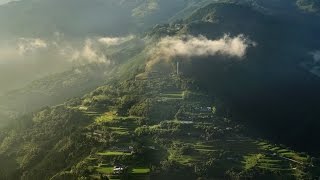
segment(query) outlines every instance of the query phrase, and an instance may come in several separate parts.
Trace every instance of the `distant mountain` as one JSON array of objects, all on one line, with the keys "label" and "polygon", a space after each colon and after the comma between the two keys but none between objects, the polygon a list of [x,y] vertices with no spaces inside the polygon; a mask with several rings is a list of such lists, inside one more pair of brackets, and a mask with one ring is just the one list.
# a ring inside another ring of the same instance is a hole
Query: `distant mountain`
[{"label": "distant mountain", "polygon": [[24,0],[22,1],[9,3],[0,7],[0,21],[4,28],[1,31],[2,35],[4,33],[11,35],[30,36],[43,36],[49,35],[55,32],[61,32],[72,35],[87,35],[108,32],[113,34],[122,30],[122,33],[126,33],[132,23],[130,10],[126,7],[120,6],[119,2],[110,0],[108,1],[97,0],[91,1],[83,0],[77,1],[73,0],[69,1],[55,0]]},{"label": "distant mountain", "polygon": [[[179,0],[175,2],[165,0],[163,1],[151,0],[146,1],[142,0],[133,1],[129,0],[116,1],[118,0],[72,0],[68,1],[58,0],[24,0],[22,1],[9,3],[0,7],[0,22],[2,25],[1,34],[24,36],[48,36],[55,32],[60,32],[70,36],[110,35],[115,35],[124,34],[146,28],[158,23],[163,23],[175,13],[186,6],[187,2],[183,0]],[[22,30],[20,27],[24,27]]]},{"label": "distant mountain", "polygon": [[[2,26],[1,31],[1,35],[24,36],[30,36],[34,37],[51,35],[55,32],[60,32],[70,36],[110,35],[114,35],[125,34],[129,32],[137,32],[149,28],[158,23],[164,23],[175,20],[182,19],[187,17],[198,9],[203,7],[211,3],[222,2],[234,2],[244,4],[248,4],[262,11],[269,12],[288,12],[288,10],[297,9],[294,2],[290,0],[279,1],[277,0],[268,1],[256,0],[243,0],[239,1],[229,0],[177,0],[173,1],[167,0],[124,0],[120,1],[114,0],[71,0],[67,1],[57,0],[23,0],[21,1],[8,3],[0,7],[0,22]],[[299,1],[299,4],[305,5]],[[312,5],[314,8],[316,5]]]}]

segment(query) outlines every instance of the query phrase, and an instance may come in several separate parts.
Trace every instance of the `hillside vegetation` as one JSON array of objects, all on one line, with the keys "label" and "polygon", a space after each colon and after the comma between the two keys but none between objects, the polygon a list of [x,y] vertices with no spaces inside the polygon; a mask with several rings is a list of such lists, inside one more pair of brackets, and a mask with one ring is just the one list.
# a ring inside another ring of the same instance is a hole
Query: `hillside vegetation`
[{"label": "hillside vegetation", "polygon": [[[118,45],[100,48],[110,60],[106,63],[92,63],[76,66],[71,70],[51,75],[34,81],[26,87],[7,93],[0,97],[0,178],[13,180],[18,179],[28,180],[47,179],[58,180],[71,179],[191,179],[316,179],[320,177],[320,167],[318,138],[320,90],[319,76],[312,70],[318,65],[316,53],[320,46],[317,38],[320,27],[318,16],[303,12],[295,5],[303,6],[302,2],[249,0],[238,1],[182,0],[125,0],[121,1],[111,0],[76,1],[26,0],[0,6],[0,22],[9,23],[4,30],[16,35],[45,34],[52,30],[62,30],[75,36],[120,34],[138,31],[132,39]],[[16,28],[26,23],[35,24],[23,30]],[[207,45],[220,44],[220,49],[207,47]],[[13,21],[5,20],[12,15]],[[32,28],[40,28],[35,33]],[[41,16],[46,10],[47,16]]]},{"label": "hillside vegetation", "polygon": [[1,156],[11,163],[12,167],[0,170],[1,176],[13,179],[21,176],[25,179],[51,178],[56,179],[76,179],[81,177],[85,179],[98,179],[102,177],[117,178],[126,178],[113,173],[113,166],[120,164],[128,167],[128,173],[122,174],[130,178],[149,179],[176,178],[194,179],[198,177],[209,178],[261,178],[308,179],[314,177],[318,174],[318,162],[313,158],[303,153],[298,153],[283,146],[276,145],[263,140],[251,138],[243,135],[244,127],[226,118],[223,109],[210,97],[198,91],[194,91],[196,87],[192,81],[173,76],[160,76],[156,79],[140,81],[130,80],[101,87],[80,99],[74,99],[56,107],[46,108],[29,116],[22,117],[1,134],[2,143],[0,147]]}]

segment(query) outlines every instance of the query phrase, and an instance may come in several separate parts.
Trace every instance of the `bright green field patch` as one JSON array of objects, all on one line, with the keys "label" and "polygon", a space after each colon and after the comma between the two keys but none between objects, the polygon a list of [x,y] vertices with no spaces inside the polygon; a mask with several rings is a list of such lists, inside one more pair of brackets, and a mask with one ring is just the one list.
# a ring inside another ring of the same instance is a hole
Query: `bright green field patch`
[{"label": "bright green field patch", "polygon": [[150,169],[148,168],[133,168],[131,172],[133,174],[146,174],[150,173]]},{"label": "bright green field patch", "polygon": [[280,154],[286,157],[293,157],[291,158],[295,157],[299,157],[296,153],[292,152],[285,152]]},{"label": "bright green field patch", "polygon": [[277,151],[281,149],[278,147],[274,147],[269,150],[273,151]]},{"label": "bright green field patch", "polygon": [[183,92],[173,92],[169,93],[164,93],[160,95],[163,97],[171,97],[180,98],[178,97],[182,98],[183,96]]},{"label": "bright green field patch", "polygon": [[[268,170],[274,171],[287,172],[291,173],[293,171],[291,169],[277,168],[268,168]],[[256,166],[262,169],[265,169],[265,167],[261,166]]]},{"label": "bright green field patch", "polygon": [[127,128],[117,127],[110,127],[111,130],[116,131],[128,131],[128,129]]},{"label": "bright green field patch", "polygon": [[283,161],[274,159],[268,159],[264,158],[259,161],[265,163],[271,163],[269,164],[274,163],[280,163]]},{"label": "bright green field patch", "polygon": [[97,172],[105,174],[112,174],[113,172],[113,167],[100,167],[96,169]]},{"label": "bright green field patch", "polygon": [[298,153],[291,152],[287,152],[285,153],[281,153],[281,155],[287,158],[290,158],[295,160],[298,161],[306,162],[308,159],[307,157],[303,157],[297,154]]},{"label": "bright green field patch", "polygon": [[218,150],[208,149],[196,149],[197,151],[204,152],[216,152]]},{"label": "bright green field patch", "polygon": [[165,98],[167,100],[182,100],[183,98],[183,93],[182,91],[180,92],[170,92],[161,94],[160,97]]},{"label": "bright green field patch", "polygon": [[114,131],[115,134],[122,135],[129,135],[129,132],[125,131]]},{"label": "bright green field patch", "polygon": [[274,168],[284,168],[288,166],[284,166],[286,165],[279,163],[280,164],[275,163],[277,164],[269,163],[259,163],[259,166],[262,167],[267,168],[265,169]]},{"label": "bright green field patch", "polygon": [[251,155],[242,157],[245,159],[245,169],[250,169],[258,165],[260,159],[261,159],[265,156],[261,154],[253,154]]},{"label": "bright green field patch", "polygon": [[212,149],[213,147],[213,146],[201,144],[197,144],[193,146],[196,148],[203,149]]},{"label": "bright green field patch", "polygon": [[262,149],[269,150],[273,147],[272,146],[268,144],[261,146]]},{"label": "bright green field patch", "polygon": [[119,116],[116,118],[127,120],[135,120],[140,119],[143,117],[137,116]]},{"label": "bright green field patch", "polygon": [[198,160],[197,156],[182,155],[182,156],[175,157],[171,157],[170,159],[180,163],[180,164],[187,165]]},{"label": "bright green field patch", "polygon": [[97,155],[106,156],[127,156],[132,154],[127,152],[112,151],[107,151],[109,152],[97,153]]},{"label": "bright green field patch", "polygon": [[88,114],[101,114],[101,113],[93,111],[86,111],[83,113]]},{"label": "bright green field patch", "polygon": [[256,145],[263,146],[268,144],[265,142],[255,142],[258,144]]},{"label": "bright green field patch", "polygon": [[105,114],[107,115],[103,115],[101,116],[96,118],[95,121],[98,123],[108,122],[113,120],[116,116],[114,115],[109,115]]},{"label": "bright green field patch", "polygon": [[276,152],[281,153],[286,153],[291,152],[289,150],[285,149],[281,149]]},{"label": "bright green field patch", "polygon": [[84,114],[90,117],[96,117],[101,116],[101,113],[95,112],[84,112]]}]

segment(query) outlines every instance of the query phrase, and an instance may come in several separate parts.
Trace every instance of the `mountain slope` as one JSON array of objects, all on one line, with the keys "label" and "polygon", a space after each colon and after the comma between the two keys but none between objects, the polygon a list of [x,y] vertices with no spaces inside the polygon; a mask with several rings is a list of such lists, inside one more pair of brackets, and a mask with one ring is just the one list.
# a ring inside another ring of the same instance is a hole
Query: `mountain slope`
[{"label": "mountain slope", "polygon": [[[6,161],[11,168],[0,166],[0,176],[18,180],[21,175],[25,179],[102,179],[106,178],[177,179],[315,179],[320,176],[318,151],[319,105],[320,79],[300,65],[307,60],[312,61],[311,51],[320,47],[317,39],[320,26],[317,15],[302,13],[294,8],[287,11],[296,13],[287,15],[278,12],[288,2],[278,1],[277,10],[269,11],[265,8],[272,9],[272,3],[265,2],[263,9],[259,5],[264,1],[252,1],[252,4],[228,3],[213,3],[204,7],[198,6],[185,13],[181,11],[183,19],[174,23],[155,26],[142,38],[145,44],[136,48],[130,48],[135,42],[125,48],[114,49],[117,53],[113,54],[116,60],[109,72],[110,80],[104,85],[79,98],[75,98],[57,106],[45,108],[17,119],[0,132],[0,159]],[[96,70],[104,75],[105,69],[83,67],[89,71],[83,75],[78,75],[76,70],[54,76],[54,80],[44,79],[28,89],[25,95],[42,88],[47,94],[55,96],[62,94],[81,96],[83,86],[96,86],[108,77],[96,75]],[[195,45],[196,53],[189,47],[187,52],[179,49],[172,43],[177,42],[183,47],[195,39],[198,46],[203,47],[199,41],[211,42],[231,41],[233,36],[238,41],[250,40],[246,53],[239,57],[226,54],[227,50],[221,50],[216,53],[201,55],[201,51]],[[137,11],[147,8],[147,12],[136,12],[137,17],[148,17],[148,13],[155,12],[159,6],[158,1],[145,1]],[[75,79],[66,91],[61,89],[65,82]],[[161,43],[168,46],[163,54]],[[124,168],[126,173],[117,173],[120,168]],[[153,60],[157,60],[154,66],[148,66]],[[307,22],[302,20],[308,16]],[[263,140],[266,136],[270,141]]]},{"label": "mountain slope", "polygon": [[[274,139],[287,142],[298,147],[305,148],[314,149],[317,137],[311,139],[310,134],[314,134],[319,124],[316,119],[319,115],[317,105],[319,98],[316,92],[319,91],[319,79],[300,66],[304,59],[313,59],[308,54],[312,51],[320,46],[318,42],[314,41],[314,37],[320,36],[316,33],[320,31],[320,25],[316,19],[311,18],[307,22],[293,18],[276,15],[267,15],[246,6],[242,6],[231,4],[212,4],[194,13],[187,21],[186,32],[195,36],[200,35],[216,39],[226,33],[234,36],[238,34],[244,34],[257,43],[256,47],[249,50],[243,61],[239,62],[234,62],[222,61],[225,58],[213,57],[193,59],[191,67],[186,66],[185,74],[191,77],[195,77],[201,83],[203,88],[214,94],[222,96],[227,100],[231,110],[234,114],[235,119],[242,119],[259,127],[259,134],[265,129],[267,135],[271,132]],[[286,134],[282,133],[285,128],[289,128]],[[298,142],[309,142],[308,145],[304,143],[300,146]],[[304,120],[302,124],[301,119]]]},{"label": "mountain slope", "polygon": [[207,178],[228,178],[232,179],[248,177],[254,179],[258,178],[309,179],[317,177],[319,171],[317,162],[307,155],[293,151],[283,146],[274,145],[265,141],[251,138],[243,135],[244,128],[240,124],[230,121],[219,107],[219,103],[213,101],[211,97],[200,91],[195,91],[196,86],[191,79],[187,79],[165,75],[155,79],[143,80],[130,80],[112,83],[98,88],[80,99],[71,100],[62,105],[44,109],[30,116],[26,116],[15,122],[10,129],[4,130],[0,137],[3,141],[0,146],[0,152],[3,157],[16,163],[12,170],[17,169],[17,171],[0,171],[9,178],[16,179],[14,175],[29,179],[41,178],[48,179],[68,179],[87,178],[102,179],[106,177],[121,178],[119,174],[113,172],[113,166],[117,164],[128,166],[128,177],[144,179],[184,179]]}]

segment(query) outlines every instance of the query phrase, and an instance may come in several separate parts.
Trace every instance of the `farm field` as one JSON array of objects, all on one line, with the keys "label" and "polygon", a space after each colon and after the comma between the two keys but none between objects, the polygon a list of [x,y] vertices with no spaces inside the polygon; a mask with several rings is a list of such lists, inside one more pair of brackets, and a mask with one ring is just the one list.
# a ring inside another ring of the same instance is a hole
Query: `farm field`
[{"label": "farm field", "polygon": [[[176,105],[177,100],[184,114],[180,115],[178,119],[165,120],[158,122],[154,122],[140,126],[139,121],[145,117],[132,115],[124,116],[119,116],[116,111],[109,111],[100,113],[89,111],[83,111],[83,113],[89,116],[94,120],[92,126],[95,136],[90,136],[102,142],[107,142],[107,137],[112,136],[116,137],[117,145],[110,146],[97,152],[90,157],[93,170],[91,170],[93,176],[105,175],[112,179],[121,179],[128,177],[142,179],[147,179],[157,171],[156,165],[150,164],[151,159],[147,161],[143,161],[146,153],[150,154],[148,158],[164,160],[182,167],[188,168],[192,167],[196,168],[205,162],[213,162],[219,165],[219,171],[224,172],[231,168],[241,171],[250,171],[253,169],[272,173],[276,177],[279,173],[283,176],[290,178],[300,178],[305,176],[303,169],[312,165],[310,157],[304,154],[295,152],[285,147],[272,144],[266,141],[249,138],[238,133],[240,127],[225,119],[216,117],[213,113],[212,109],[212,105],[194,100],[184,100],[182,91],[160,93],[158,96],[154,96],[155,99],[161,99],[166,102],[166,109]],[[117,164],[128,168],[124,174],[115,174],[114,168]],[[184,118],[192,115],[193,121]],[[144,144],[139,144],[139,139],[143,140]],[[170,136],[170,140],[166,139]]]}]

